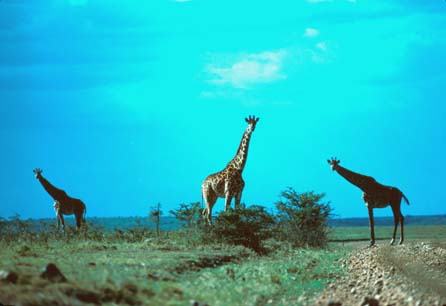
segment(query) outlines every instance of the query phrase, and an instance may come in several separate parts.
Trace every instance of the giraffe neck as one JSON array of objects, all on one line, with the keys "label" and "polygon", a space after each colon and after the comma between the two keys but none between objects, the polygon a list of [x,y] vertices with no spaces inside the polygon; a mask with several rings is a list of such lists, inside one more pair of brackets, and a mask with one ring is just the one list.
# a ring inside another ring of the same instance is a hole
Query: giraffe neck
[{"label": "giraffe neck", "polygon": [[356,186],[366,193],[369,191],[373,190],[377,183],[372,177],[363,175],[349,170],[343,167],[338,165],[335,169],[338,174],[339,174],[352,184]]},{"label": "giraffe neck", "polygon": [[63,190],[59,189],[53,185],[46,179],[41,175],[39,175],[38,178],[37,178],[46,191],[53,199],[61,202],[68,198],[67,194]]},{"label": "giraffe neck", "polygon": [[236,154],[232,160],[228,163],[227,168],[231,167],[240,171],[243,171],[244,167],[245,166],[248,154],[248,149],[252,131],[248,128],[244,133],[241,140],[239,147]]}]

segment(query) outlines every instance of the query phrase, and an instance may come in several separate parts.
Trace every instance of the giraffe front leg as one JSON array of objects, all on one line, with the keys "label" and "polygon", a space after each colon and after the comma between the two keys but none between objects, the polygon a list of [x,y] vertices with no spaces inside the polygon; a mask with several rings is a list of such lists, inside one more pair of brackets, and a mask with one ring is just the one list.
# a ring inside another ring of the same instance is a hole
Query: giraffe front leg
[{"label": "giraffe front leg", "polygon": [[57,231],[61,230],[60,229],[60,221],[61,223],[59,214],[56,215],[57,223]]},{"label": "giraffe front leg", "polygon": [[373,246],[375,243],[374,224],[374,221],[373,208],[369,207],[368,208],[369,221],[370,233],[371,238],[370,242],[370,246]]},{"label": "giraffe front leg", "polygon": [[225,212],[230,210],[230,205],[232,198],[232,196],[228,193],[227,192],[225,199]]},{"label": "giraffe front leg", "polygon": [[241,192],[239,193],[238,193],[235,199],[235,208],[236,210],[240,209],[240,205],[242,194],[242,192]]},{"label": "giraffe front leg", "polygon": [[62,231],[65,232],[65,227],[64,218],[62,214],[60,212],[59,217],[59,219],[62,224]]}]

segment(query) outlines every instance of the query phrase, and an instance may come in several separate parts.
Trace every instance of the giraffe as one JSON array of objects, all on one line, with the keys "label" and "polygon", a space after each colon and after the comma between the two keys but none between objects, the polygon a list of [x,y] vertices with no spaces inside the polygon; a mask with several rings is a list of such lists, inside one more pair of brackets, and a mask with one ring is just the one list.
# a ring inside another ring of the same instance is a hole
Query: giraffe
[{"label": "giraffe", "polygon": [[33,170],[36,178],[47,192],[55,201],[53,205],[56,213],[57,221],[57,229],[60,230],[60,225],[62,222],[62,228],[65,232],[65,225],[63,215],[70,215],[74,214],[76,219],[76,226],[78,231],[84,221],[85,223],[86,206],[80,199],[76,199],[71,197],[67,195],[65,191],[57,188],[53,185],[46,179],[42,175],[42,170],[38,168]]},{"label": "giraffe", "polygon": [[251,136],[259,119],[254,116],[250,116],[244,120],[249,124],[244,132],[239,146],[235,156],[222,171],[209,175],[202,184],[202,194],[206,204],[202,214],[205,220],[210,226],[212,223],[212,209],[218,197],[225,198],[225,212],[229,209],[232,198],[235,198],[235,209],[239,208],[243,190],[245,184],[242,175],[243,170],[245,166],[248,154],[248,149]]},{"label": "giraffe", "polygon": [[394,228],[390,245],[394,245],[396,233],[399,222],[401,225],[401,235],[399,244],[402,244],[404,240],[404,218],[401,212],[401,200],[403,199],[409,206],[409,201],[405,195],[396,187],[386,186],[379,183],[372,177],[356,173],[345,168],[339,165],[341,161],[334,158],[327,160],[333,171],[335,171],[352,184],[364,191],[362,197],[368,210],[370,233],[371,238],[370,243],[370,247],[375,244],[373,208],[384,208],[390,205],[394,216]]}]

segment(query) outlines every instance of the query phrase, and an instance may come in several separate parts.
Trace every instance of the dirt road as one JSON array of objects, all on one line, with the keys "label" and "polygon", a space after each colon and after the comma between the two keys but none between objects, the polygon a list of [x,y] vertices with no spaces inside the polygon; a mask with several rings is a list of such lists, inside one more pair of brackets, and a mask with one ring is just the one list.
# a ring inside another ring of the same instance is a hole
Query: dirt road
[{"label": "dirt road", "polygon": [[418,305],[446,305],[446,241],[438,242],[409,242],[399,246],[393,246],[382,244],[376,246],[359,249],[341,262],[348,271],[346,275],[329,284],[326,289],[310,304],[319,305]]}]

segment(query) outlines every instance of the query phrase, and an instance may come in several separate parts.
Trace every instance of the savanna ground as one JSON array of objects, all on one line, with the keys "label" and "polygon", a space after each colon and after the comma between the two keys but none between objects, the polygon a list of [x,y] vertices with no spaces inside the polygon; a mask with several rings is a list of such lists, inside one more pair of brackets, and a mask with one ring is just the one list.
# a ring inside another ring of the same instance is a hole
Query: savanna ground
[{"label": "savanna ground", "polygon": [[[376,247],[367,248],[368,241],[333,242],[325,249],[296,248],[273,240],[266,241],[266,254],[259,255],[244,247],[221,244],[199,244],[187,238],[183,231],[163,232],[158,239],[151,233],[144,233],[150,238],[132,237],[139,233],[127,232],[96,237],[67,234],[26,239],[2,240],[0,256],[0,303],[15,305],[82,305],[86,304],[109,305],[121,304],[138,305],[235,305],[333,305],[337,302],[347,305],[359,305],[379,301],[380,305],[443,305],[446,301],[446,226],[408,226],[406,242],[401,246],[387,246],[391,227],[377,227],[377,237],[387,239],[379,240]],[[368,240],[368,227],[363,227],[335,228],[331,235],[332,240]],[[55,263],[66,279],[42,277],[42,272],[49,263]]]}]

